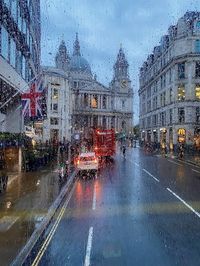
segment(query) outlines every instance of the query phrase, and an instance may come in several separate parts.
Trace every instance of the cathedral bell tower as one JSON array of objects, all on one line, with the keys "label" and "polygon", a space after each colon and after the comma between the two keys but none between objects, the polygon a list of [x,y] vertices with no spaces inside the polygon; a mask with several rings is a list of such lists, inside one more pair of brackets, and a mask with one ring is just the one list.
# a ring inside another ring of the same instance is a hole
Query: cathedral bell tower
[{"label": "cathedral bell tower", "polygon": [[129,65],[124,52],[122,46],[121,46],[118,53],[116,62],[115,63],[113,68],[114,70],[114,76],[112,81],[111,84],[112,87],[119,91],[128,92],[131,86],[131,80],[130,82],[128,71]]},{"label": "cathedral bell tower", "polygon": [[70,58],[68,54],[66,46],[64,41],[62,41],[59,47],[59,49],[56,55],[55,59],[56,67],[65,71],[68,71],[69,70],[69,66]]}]

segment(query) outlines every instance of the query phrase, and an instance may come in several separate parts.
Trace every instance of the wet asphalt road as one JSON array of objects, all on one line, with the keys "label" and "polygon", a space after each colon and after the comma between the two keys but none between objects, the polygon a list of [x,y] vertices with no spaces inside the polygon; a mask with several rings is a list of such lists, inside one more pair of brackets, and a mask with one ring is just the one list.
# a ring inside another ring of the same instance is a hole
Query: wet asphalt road
[{"label": "wet asphalt road", "polygon": [[38,265],[112,265],[186,265],[200,265],[200,168],[181,162],[157,156],[147,155],[137,148],[128,150],[126,160],[118,154],[114,164],[105,166],[96,180],[79,180],[76,184],[70,200],[60,219],[61,219]]}]

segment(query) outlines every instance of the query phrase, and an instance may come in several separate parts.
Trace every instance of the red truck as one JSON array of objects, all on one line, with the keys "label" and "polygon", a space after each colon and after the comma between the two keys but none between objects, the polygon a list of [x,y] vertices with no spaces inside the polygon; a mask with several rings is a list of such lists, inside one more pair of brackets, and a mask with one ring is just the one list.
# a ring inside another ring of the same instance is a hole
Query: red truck
[{"label": "red truck", "polygon": [[93,139],[94,151],[97,157],[110,157],[115,155],[116,149],[116,141],[115,134],[114,130],[110,130],[96,129],[93,133]]}]

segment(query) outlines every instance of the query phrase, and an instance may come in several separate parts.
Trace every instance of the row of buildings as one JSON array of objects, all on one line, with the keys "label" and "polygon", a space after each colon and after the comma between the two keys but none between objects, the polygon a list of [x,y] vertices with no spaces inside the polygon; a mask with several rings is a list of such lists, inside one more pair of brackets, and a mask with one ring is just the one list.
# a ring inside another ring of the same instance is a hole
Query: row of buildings
[{"label": "row of buildings", "polygon": [[55,57],[55,67],[44,67],[40,65],[40,58],[41,52],[40,48],[41,36],[40,1],[36,0],[2,0],[0,3],[0,132],[6,132],[15,133],[24,132],[24,121],[22,114],[21,94],[28,89],[32,80],[42,74],[44,85],[47,89],[46,94],[47,116],[44,120],[34,122],[37,138],[43,141],[50,140],[64,141],[65,139],[70,141],[73,136],[81,133],[86,136],[90,133],[90,129],[97,127],[109,128],[113,128],[117,131],[130,132],[132,128],[133,116],[133,92],[128,72],[129,65],[122,48],[120,48],[114,68],[114,76],[109,86],[105,86],[98,81],[95,75],[93,75],[90,65],[86,59],[82,56],[79,42],[77,34],[74,43],[72,56],[68,52],[64,41],[62,41]]},{"label": "row of buildings", "polygon": [[161,37],[160,45],[156,46],[143,64],[140,70],[139,106],[140,114],[140,132],[142,140],[148,142],[154,142],[159,144],[163,147],[168,146],[171,150],[179,143],[184,143],[190,146],[194,144],[199,145],[200,123],[200,12],[187,12],[184,16],[179,19],[177,24],[169,27],[168,34]]}]

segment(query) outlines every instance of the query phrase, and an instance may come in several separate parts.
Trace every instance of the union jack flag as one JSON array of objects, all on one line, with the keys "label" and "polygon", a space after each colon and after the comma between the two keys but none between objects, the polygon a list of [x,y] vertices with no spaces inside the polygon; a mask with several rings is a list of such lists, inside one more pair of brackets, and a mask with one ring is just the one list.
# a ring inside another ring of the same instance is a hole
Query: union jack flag
[{"label": "union jack flag", "polygon": [[31,82],[29,89],[21,95],[22,105],[22,113],[24,117],[37,118],[43,118],[45,114],[45,96],[44,92],[45,92],[43,84],[41,77]]}]

